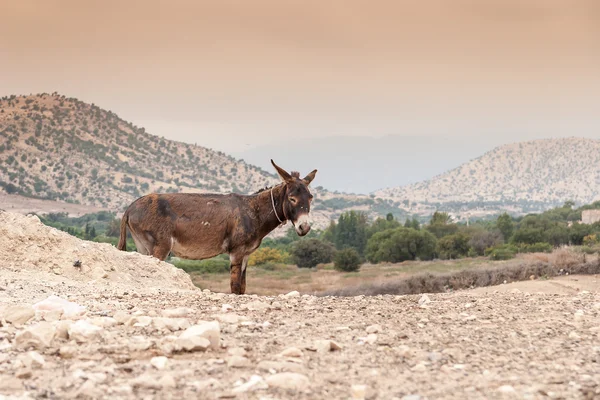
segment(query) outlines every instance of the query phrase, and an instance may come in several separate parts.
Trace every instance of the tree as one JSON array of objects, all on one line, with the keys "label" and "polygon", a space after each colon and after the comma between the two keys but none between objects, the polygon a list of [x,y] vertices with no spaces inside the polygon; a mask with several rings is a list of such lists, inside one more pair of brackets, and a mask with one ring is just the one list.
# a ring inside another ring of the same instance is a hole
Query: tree
[{"label": "tree", "polygon": [[347,248],[339,251],[335,254],[334,259],[334,268],[339,271],[351,272],[355,272],[359,270],[361,265],[361,258],[357,251],[351,248]]},{"label": "tree", "polygon": [[427,225],[427,230],[434,234],[438,239],[456,233],[458,229],[457,225],[451,223],[451,218],[448,213],[436,211],[433,215],[428,226]]},{"label": "tree", "polygon": [[367,241],[367,217],[365,213],[353,211],[349,211],[340,215],[337,226],[337,230],[335,240],[336,249],[343,249],[349,247],[355,248],[360,254],[363,254]]},{"label": "tree", "polygon": [[330,243],[315,239],[307,239],[305,240],[301,240],[295,243],[291,251],[291,255],[294,262],[299,268],[313,268],[322,263],[327,263],[331,262],[335,252],[335,248]]},{"label": "tree", "polygon": [[393,229],[397,228],[401,226],[399,222],[395,220],[390,220],[381,218],[377,218],[367,229],[367,239],[373,236],[375,233],[385,231],[383,230]]},{"label": "tree", "polygon": [[434,257],[437,241],[434,235],[427,231],[418,231],[411,228],[402,227],[376,233],[369,239],[365,253],[367,260],[374,263],[385,262],[401,262],[407,260],[414,260],[418,258],[424,260],[431,259]]},{"label": "tree", "polygon": [[440,239],[437,244],[437,251],[440,258],[445,259],[455,259],[463,257],[467,255],[470,248],[469,243],[470,237],[467,235],[458,231],[458,233],[451,235],[446,236]]},{"label": "tree", "polygon": [[502,233],[498,230],[488,231],[484,229],[479,227],[478,229],[473,230],[470,236],[469,245],[475,255],[481,256],[485,255],[485,250],[503,244],[503,240]]},{"label": "tree", "polygon": [[393,221],[394,219],[394,217],[392,213],[388,213],[386,216],[386,220],[389,221]]},{"label": "tree", "polygon": [[505,213],[499,216],[497,220],[496,225],[502,234],[505,241],[508,241],[511,237],[513,233],[514,229],[514,225],[511,217],[505,212]]}]

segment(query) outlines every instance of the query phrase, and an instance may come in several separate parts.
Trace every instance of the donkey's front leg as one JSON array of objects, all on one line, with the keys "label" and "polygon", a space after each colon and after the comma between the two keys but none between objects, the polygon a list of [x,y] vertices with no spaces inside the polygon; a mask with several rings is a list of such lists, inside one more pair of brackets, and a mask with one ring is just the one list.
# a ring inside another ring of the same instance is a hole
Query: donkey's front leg
[{"label": "donkey's front leg", "polygon": [[230,285],[232,293],[240,295],[245,293],[246,285],[245,272],[247,264],[248,256],[235,256],[231,255],[230,258],[231,262],[230,267]]}]

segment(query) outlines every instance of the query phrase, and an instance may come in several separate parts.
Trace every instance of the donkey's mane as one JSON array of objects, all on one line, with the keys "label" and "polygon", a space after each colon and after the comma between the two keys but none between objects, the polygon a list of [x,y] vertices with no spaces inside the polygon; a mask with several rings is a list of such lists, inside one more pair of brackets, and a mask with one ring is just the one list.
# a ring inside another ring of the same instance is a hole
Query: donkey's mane
[{"label": "donkey's mane", "polygon": [[[278,185],[267,186],[251,194],[255,195],[271,189],[281,184],[276,184]],[[293,171],[289,174],[294,178],[300,178],[300,173],[296,171]]]}]

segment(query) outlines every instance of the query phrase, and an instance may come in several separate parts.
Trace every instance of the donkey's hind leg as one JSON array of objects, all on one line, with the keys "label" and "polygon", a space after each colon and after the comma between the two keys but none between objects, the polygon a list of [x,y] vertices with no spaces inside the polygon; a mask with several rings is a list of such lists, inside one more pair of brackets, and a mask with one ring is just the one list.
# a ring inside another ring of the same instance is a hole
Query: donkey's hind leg
[{"label": "donkey's hind leg", "polygon": [[156,242],[153,248],[152,255],[162,261],[164,261],[167,257],[171,251],[173,246],[173,241],[172,237],[167,239],[163,239]]}]

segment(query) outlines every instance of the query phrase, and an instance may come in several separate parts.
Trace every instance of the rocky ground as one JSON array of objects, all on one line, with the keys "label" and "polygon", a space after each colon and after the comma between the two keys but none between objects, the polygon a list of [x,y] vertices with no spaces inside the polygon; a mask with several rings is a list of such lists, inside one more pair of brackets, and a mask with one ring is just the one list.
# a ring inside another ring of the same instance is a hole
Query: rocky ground
[{"label": "rocky ground", "polygon": [[[4,257],[0,263],[0,398],[54,398],[167,399],[171,398],[308,399],[447,399],[542,398],[585,399],[600,398],[600,292],[583,290],[574,293],[556,294],[518,289],[426,295],[333,298],[304,295],[296,292],[278,296],[240,296],[196,290],[169,265],[140,255],[126,255],[116,250],[72,240],[57,233],[55,244],[48,244],[43,253],[62,261],[61,253],[78,256],[83,266],[102,253],[106,274],[92,268],[87,275],[65,260],[48,268],[17,248],[34,245],[29,238],[38,222],[5,214],[0,214],[0,239],[16,248],[17,257]],[[89,245],[76,251],[69,246]],[[152,268],[157,279],[143,269]]]}]

